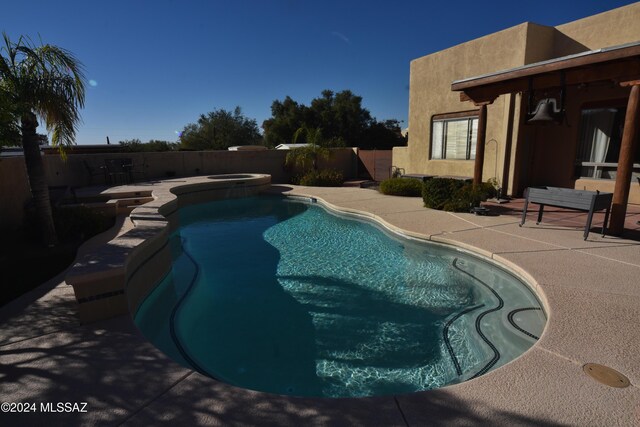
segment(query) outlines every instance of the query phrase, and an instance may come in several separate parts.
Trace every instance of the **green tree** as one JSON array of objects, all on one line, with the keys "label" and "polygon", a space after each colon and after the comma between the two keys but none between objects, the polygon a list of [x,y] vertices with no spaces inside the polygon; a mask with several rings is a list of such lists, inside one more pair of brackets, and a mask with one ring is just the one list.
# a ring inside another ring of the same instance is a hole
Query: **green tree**
[{"label": "green tree", "polygon": [[206,115],[201,115],[197,123],[188,124],[181,133],[180,140],[181,148],[193,150],[226,150],[229,146],[252,145],[261,145],[262,139],[256,121],[248,118],[243,115],[240,107],[236,107],[233,112],[227,111],[223,109],[214,110]]},{"label": "green tree", "polygon": [[285,144],[291,142],[296,131],[306,125],[310,125],[310,112],[308,107],[298,103],[288,96],[283,101],[275,100],[272,104],[271,108],[272,118],[265,120],[262,125],[264,132],[264,139],[265,145],[272,148],[280,144]]},{"label": "green tree", "polygon": [[362,101],[362,97],[354,95],[351,91],[345,90],[341,92],[335,93],[329,90],[324,90],[321,97],[312,100],[310,108],[312,119],[312,126],[322,128],[328,141],[338,142],[337,145],[358,146],[362,141],[362,137],[364,132],[369,126],[372,121],[371,113],[361,105]]},{"label": "green tree", "polygon": [[387,120],[379,123],[362,104],[362,97],[358,96],[347,90],[336,93],[330,90],[324,90],[320,97],[314,98],[308,107],[295,101],[288,96],[282,101],[277,100],[273,102],[271,107],[272,117],[263,122],[264,138],[267,145],[272,146],[290,142],[298,129],[303,128],[313,129],[321,128],[324,136],[323,145],[329,147],[349,146],[385,149],[398,145],[406,145],[406,138],[402,137],[398,120]]},{"label": "green tree", "polygon": [[119,141],[120,146],[127,151],[136,152],[142,151],[142,146],[143,144],[141,140],[137,138],[132,138],[134,139],[129,139],[121,141]]},{"label": "green tree", "polygon": [[125,140],[119,142],[123,149],[130,152],[159,152],[172,151],[177,150],[179,144],[171,142],[160,140],[150,140],[144,144],[138,137],[133,139]]},{"label": "green tree", "polygon": [[395,146],[406,146],[408,138],[402,135],[402,133],[399,121],[394,119],[381,122],[374,120],[369,127],[364,131],[363,142],[359,148],[370,149],[390,150]]},{"label": "green tree", "polygon": [[41,229],[44,243],[49,247],[58,244],[39,144],[39,138],[36,132],[39,118],[44,121],[47,129],[52,135],[52,145],[58,147],[63,157],[65,148],[73,145],[77,126],[80,120],[79,110],[84,106],[86,80],[82,71],[82,64],[67,50],[49,44],[37,46],[25,37],[20,37],[17,42],[12,42],[7,34],[3,34],[5,44],[0,50],[0,99],[12,108],[14,120],[18,121],[27,172],[37,218]]}]

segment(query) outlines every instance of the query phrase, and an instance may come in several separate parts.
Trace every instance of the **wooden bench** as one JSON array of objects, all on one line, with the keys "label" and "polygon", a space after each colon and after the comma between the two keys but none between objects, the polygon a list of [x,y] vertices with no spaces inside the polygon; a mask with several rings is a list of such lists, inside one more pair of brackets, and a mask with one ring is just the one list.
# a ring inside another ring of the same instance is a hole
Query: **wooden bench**
[{"label": "wooden bench", "polygon": [[538,204],[540,205],[536,225],[541,222],[545,205],[588,212],[587,221],[584,232],[584,240],[587,239],[591,226],[593,213],[597,211],[606,210],[602,231],[603,238],[606,233],[613,193],[607,193],[596,191],[591,191],[552,187],[529,187],[526,191],[525,200],[520,227],[525,223],[526,215],[529,202]]}]

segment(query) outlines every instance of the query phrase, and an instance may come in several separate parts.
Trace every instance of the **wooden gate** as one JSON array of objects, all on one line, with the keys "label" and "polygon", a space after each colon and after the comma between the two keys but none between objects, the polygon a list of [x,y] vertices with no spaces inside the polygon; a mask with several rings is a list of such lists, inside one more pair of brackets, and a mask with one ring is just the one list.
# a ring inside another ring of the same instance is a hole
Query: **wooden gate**
[{"label": "wooden gate", "polygon": [[359,178],[366,178],[378,181],[382,181],[390,177],[392,161],[392,150],[365,150],[359,149],[358,154],[359,166],[358,170]]}]

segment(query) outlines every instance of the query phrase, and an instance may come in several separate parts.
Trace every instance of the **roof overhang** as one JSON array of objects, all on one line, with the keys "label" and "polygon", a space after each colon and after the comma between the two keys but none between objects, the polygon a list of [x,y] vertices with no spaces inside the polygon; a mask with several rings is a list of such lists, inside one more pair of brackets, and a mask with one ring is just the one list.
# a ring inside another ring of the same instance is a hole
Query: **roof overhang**
[{"label": "roof overhang", "polygon": [[595,50],[530,64],[515,68],[455,81],[452,83],[451,90],[460,92],[460,101],[471,101],[477,104],[484,104],[489,103],[496,99],[499,95],[526,91],[530,89],[537,89],[557,87],[563,85],[575,85],[609,80],[618,83],[640,79],[640,42],[636,42],[619,46]]}]

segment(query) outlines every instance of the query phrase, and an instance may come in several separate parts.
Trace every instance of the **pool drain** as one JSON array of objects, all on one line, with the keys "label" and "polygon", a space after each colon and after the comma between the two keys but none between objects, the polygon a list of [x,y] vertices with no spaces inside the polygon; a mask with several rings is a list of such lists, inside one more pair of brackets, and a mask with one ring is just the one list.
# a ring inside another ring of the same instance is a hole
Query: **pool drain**
[{"label": "pool drain", "polygon": [[629,386],[630,382],[628,378],[619,372],[606,366],[592,363],[588,363],[583,366],[583,371],[588,375],[597,381],[610,387],[625,388]]}]

